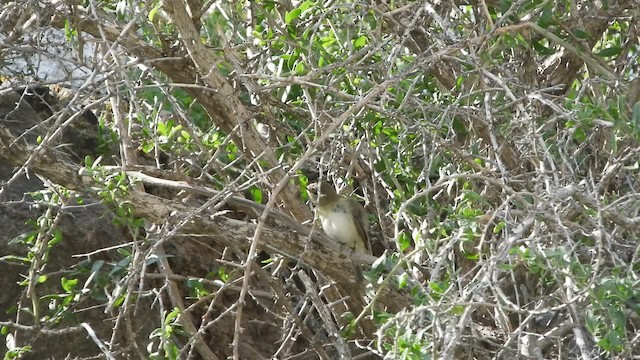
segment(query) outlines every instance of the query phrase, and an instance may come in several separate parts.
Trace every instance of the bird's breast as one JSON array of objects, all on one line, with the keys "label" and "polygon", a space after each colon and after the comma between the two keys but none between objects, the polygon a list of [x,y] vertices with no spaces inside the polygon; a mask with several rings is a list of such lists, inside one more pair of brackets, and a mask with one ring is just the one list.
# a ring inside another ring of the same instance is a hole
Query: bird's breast
[{"label": "bird's breast", "polygon": [[333,211],[322,212],[320,215],[322,227],[327,236],[335,241],[352,248],[359,248],[356,250],[361,250],[358,245],[360,244],[358,232],[353,220],[352,215],[348,213],[338,206],[337,206],[331,210]]}]

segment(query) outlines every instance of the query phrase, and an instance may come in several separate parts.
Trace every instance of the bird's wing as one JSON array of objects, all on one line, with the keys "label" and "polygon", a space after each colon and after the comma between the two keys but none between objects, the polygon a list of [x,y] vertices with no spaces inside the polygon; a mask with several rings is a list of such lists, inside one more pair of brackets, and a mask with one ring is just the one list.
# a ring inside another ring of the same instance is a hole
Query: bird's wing
[{"label": "bird's wing", "polygon": [[365,249],[368,254],[372,254],[371,244],[368,233],[366,229],[369,227],[367,214],[362,206],[357,201],[353,199],[348,199],[353,202],[352,208],[355,210],[354,219],[355,226],[357,231],[364,242]]}]

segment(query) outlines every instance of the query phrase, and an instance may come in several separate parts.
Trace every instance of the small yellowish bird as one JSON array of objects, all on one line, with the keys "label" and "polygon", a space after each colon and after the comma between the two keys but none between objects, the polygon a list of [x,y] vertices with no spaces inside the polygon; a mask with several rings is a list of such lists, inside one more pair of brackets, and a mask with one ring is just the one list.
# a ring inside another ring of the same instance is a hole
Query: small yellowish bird
[{"label": "small yellowish bird", "polygon": [[[347,197],[343,197],[337,194],[333,186],[326,182],[321,182],[319,186],[318,198],[318,214],[324,231],[328,237],[342,245],[356,251],[372,255],[369,237],[367,232],[368,226],[368,218],[364,209],[360,203],[354,199]],[[315,183],[312,188],[318,187]]]}]

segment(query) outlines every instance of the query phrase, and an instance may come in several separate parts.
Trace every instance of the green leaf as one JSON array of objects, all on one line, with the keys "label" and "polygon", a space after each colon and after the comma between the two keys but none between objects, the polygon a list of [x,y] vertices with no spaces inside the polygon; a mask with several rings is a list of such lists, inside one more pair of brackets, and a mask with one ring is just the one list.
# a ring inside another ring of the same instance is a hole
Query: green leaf
[{"label": "green leaf", "polygon": [[411,238],[406,233],[402,232],[399,237],[398,242],[400,247],[400,251],[404,252],[411,244]]},{"label": "green leaf", "polygon": [[354,46],[358,49],[364,47],[368,42],[368,41],[367,37],[363,35],[359,37],[353,41]]},{"label": "green leaf", "polygon": [[263,197],[262,192],[259,188],[255,187],[253,187],[249,190],[253,199],[256,203],[262,203]]},{"label": "green leaf", "polygon": [[604,49],[597,53],[596,54],[597,56],[608,57],[616,56],[622,52],[624,48],[620,47],[611,47]]},{"label": "green leaf", "polygon": [[67,279],[64,277],[62,277],[61,280],[61,285],[64,290],[68,292],[72,292],[78,283],[78,279]]},{"label": "green leaf", "polygon": [[170,313],[169,312],[165,318],[164,324],[166,325],[170,325],[171,324],[177,320],[181,313],[179,309],[180,308],[175,307]]},{"label": "green leaf", "polygon": [[574,131],[573,135],[573,139],[579,143],[580,144],[587,140],[587,136],[583,129],[579,128],[578,128]]},{"label": "green leaf", "polygon": [[159,122],[157,126],[157,131],[159,135],[163,136],[167,136],[169,135],[168,130],[169,132],[170,127],[167,123],[163,122]]},{"label": "green leaf", "polygon": [[548,4],[544,9],[542,13],[538,22],[538,26],[539,24],[542,28],[546,28],[553,23],[553,15],[552,8],[551,4]]},{"label": "green leaf", "polygon": [[513,270],[515,267],[515,265],[507,264],[499,264],[498,267],[498,269],[505,272]]},{"label": "green leaf", "polygon": [[65,36],[69,42],[73,41],[75,39],[77,35],[77,31],[74,29],[72,29],[69,19],[65,19]]},{"label": "green leaf", "polygon": [[573,33],[573,35],[580,39],[587,39],[591,36],[588,33],[582,30],[574,30]]},{"label": "green leaf", "polygon": [[99,271],[105,263],[105,261],[103,260],[98,260],[94,262],[91,269],[91,273],[94,273]]},{"label": "green leaf", "polygon": [[86,167],[91,168],[94,162],[93,157],[90,155],[86,155],[84,161]]},{"label": "green leaf", "polygon": [[469,260],[479,260],[480,258],[480,254],[476,253],[464,253],[465,258]]},{"label": "green leaf", "polygon": [[291,24],[294,20],[298,19],[301,14],[302,14],[302,10],[299,8],[295,8],[297,9],[294,9],[290,12],[286,12],[285,15],[285,23],[287,24]]},{"label": "green leaf", "polygon": [[500,233],[506,226],[506,223],[504,221],[500,221],[494,228],[493,231],[494,234]]},{"label": "green leaf", "polygon": [[443,294],[445,289],[442,287],[440,282],[436,282],[434,281],[429,283],[429,287],[433,292],[437,294]]},{"label": "green leaf", "polygon": [[0,257],[0,261],[5,262],[17,261],[18,262],[28,263],[31,262],[30,259],[29,259],[25,257],[21,257],[13,255],[6,255],[8,256],[4,256]]},{"label": "green leaf", "polygon": [[304,12],[305,11],[312,7],[314,4],[314,2],[312,1],[307,0],[297,8]]},{"label": "green leaf", "polygon": [[555,54],[556,51],[541,44],[537,41],[533,41],[532,44],[535,50],[541,55],[551,55]]},{"label": "green leaf", "polygon": [[401,289],[405,288],[407,286],[408,282],[408,274],[405,272],[397,277],[398,283],[398,288]]},{"label": "green leaf", "polygon": [[218,271],[218,274],[220,278],[223,282],[227,282],[228,281],[230,277],[226,272],[224,267],[220,267]]},{"label": "green leaf", "polygon": [[158,2],[154,8],[149,12],[148,18],[150,22],[153,22],[153,20],[158,11],[160,10],[162,6],[162,2]]},{"label": "green leaf", "polygon": [[53,233],[53,238],[48,242],[48,246],[50,247],[59,243],[63,238],[61,230],[56,228]]},{"label": "green leaf", "polygon": [[141,150],[146,154],[148,154],[152,152],[155,148],[155,143],[151,141],[147,141],[142,144],[141,145]]},{"label": "green leaf", "polygon": [[123,303],[125,298],[124,294],[120,296],[113,302],[113,307],[115,308],[120,307]]}]

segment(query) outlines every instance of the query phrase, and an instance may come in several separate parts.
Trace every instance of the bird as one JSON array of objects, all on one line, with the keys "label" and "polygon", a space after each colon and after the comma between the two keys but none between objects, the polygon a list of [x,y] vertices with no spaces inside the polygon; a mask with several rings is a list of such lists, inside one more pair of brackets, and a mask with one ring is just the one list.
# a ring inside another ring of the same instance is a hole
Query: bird
[{"label": "bird", "polygon": [[[331,239],[353,251],[364,253],[371,255],[372,254],[369,236],[367,232],[368,226],[368,217],[366,212],[362,205],[354,199],[349,197],[343,197],[337,194],[333,186],[323,180],[319,185],[317,211],[325,234]],[[313,184],[312,189],[318,189],[318,184]]]}]

